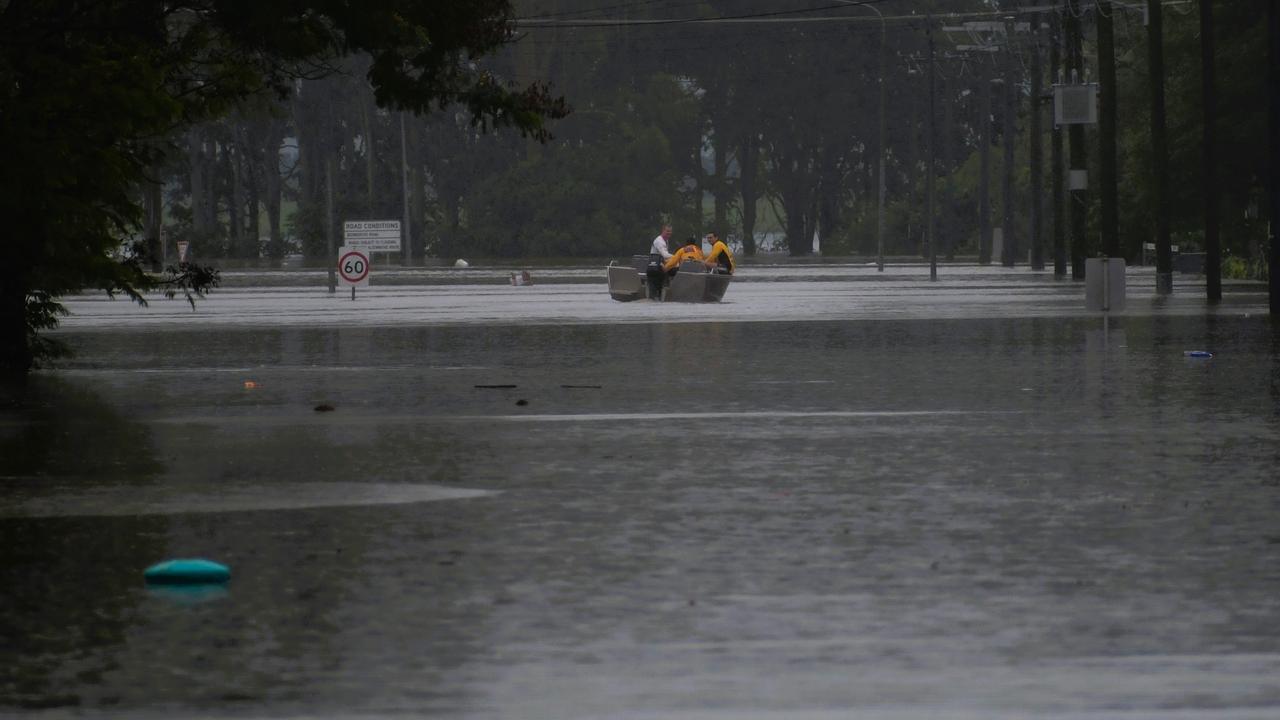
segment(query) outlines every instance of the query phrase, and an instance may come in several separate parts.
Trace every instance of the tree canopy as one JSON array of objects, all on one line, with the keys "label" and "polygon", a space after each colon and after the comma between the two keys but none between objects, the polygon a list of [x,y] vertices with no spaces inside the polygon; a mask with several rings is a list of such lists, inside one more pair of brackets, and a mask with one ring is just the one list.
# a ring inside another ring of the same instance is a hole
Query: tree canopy
[{"label": "tree canopy", "polygon": [[547,137],[544,118],[564,117],[568,107],[539,83],[516,88],[483,68],[476,60],[512,39],[507,0],[261,2],[257,0],[202,0],[174,3],[151,0],[13,0],[0,4],[0,214],[6,226],[5,261],[0,268],[0,369],[26,371],[35,357],[54,348],[37,333],[56,324],[62,295],[93,287],[145,301],[142,292],[158,288],[199,295],[217,280],[212,270],[181,264],[155,274],[154,242],[134,242],[143,221],[143,188],[156,182],[162,159],[174,153],[170,140],[182,128],[225,115],[245,99],[263,95],[288,96],[298,81],[334,74],[344,58],[360,53],[371,59],[366,76],[378,104],[418,113],[457,104],[467,109],[472,123],[483,128],[509,126],[540,139]]}]

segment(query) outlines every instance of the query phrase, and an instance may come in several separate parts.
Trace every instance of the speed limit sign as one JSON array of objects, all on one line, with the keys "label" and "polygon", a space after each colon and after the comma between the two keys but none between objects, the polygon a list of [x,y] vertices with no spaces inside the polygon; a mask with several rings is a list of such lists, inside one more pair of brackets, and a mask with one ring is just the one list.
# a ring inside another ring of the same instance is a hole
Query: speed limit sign
[{"label": "speed limit sign", "polygon": [[367,251],[344,246],[339,249],[337,270],[343,287],[367,287],[369,282],[370,264]]}]

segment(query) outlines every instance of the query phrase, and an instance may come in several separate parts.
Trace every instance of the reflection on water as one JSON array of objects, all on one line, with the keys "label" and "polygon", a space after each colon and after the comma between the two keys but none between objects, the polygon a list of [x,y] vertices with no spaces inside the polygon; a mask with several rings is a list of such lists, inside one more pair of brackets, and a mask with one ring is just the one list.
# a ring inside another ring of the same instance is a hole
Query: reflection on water
[{"label": "reflection on water", "polygon": [[[80,687],[102,683],[105,664],[76,665],[87,652],[118,652],[137,616],[140,573],[120,573],[119,567],[161,554],[166,522],[157,518],[105,523],[62,518],[41,520],[20,518],[0,519],[0,702],[7,706],[43,707],[80,704]],[[24,495],[64,481],[80,484],[106,483],[128,491],[154,483],[162,468],[153,456],[149,433],[143,425],[130,421],[90,389],[54,378],[38,377],[26,385],[0,388],[3,411],[0,427],[0,489],[6,506]]]},{"label": "reflection on water", "polygon": [[223,599],[229,595],[225,584],[167,585],[147,585],[147,591],[152,597],[166,599],[175,603],[185,605],[196,605]]},{"label": "reflection on water", "polygon": [[86,489],[83,479],[59,485],[42,484],[39,488],[13,494],[4,508],[0,508],[0,516],[36,517],[170,515],[178,514],[239,512],[415,503],[483,497],[491,492],[420,484],[360,483],[338,482],[273,484],[270,478],[258,478],[255,482],[223,483],[210,488],[191,487],[183,483],[145,488],[97,485]]},{"label": "reflection on water", "polygon": [[[4,394],[0,418],[0,709],[67,706],[124,716],[270,715],[561,718],[586,717],[1012,717],[1029,714],[1106,718],[1116,707],[1144,714],[1181,709],[1201,718],[1280,713],[1280,487],[1279,483],[1280,346],[1267,321],[1232,316],[934,321],[419,327],[67,333],[78,359]],[[211,557],[234,569],[225,597],[192,603],[148,592],[140,574],[150,563],[173,556]],[[1215,352],[1207,363],[1182,357],[1191,348]]]}]

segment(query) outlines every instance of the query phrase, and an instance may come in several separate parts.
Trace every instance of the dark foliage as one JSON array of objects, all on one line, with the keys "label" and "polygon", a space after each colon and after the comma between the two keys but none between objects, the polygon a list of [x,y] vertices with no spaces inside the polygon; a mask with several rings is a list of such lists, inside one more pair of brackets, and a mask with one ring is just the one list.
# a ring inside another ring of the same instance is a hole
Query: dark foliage
[{"label": "dark foliage", "polygon": [[330,74],[342,58],[359,53],[373,58],[369,76],[379,102],[417,112],[460,102],[480,127],[510,126],[540,139],[547,135],[542,118],[563,116],[568,108],[539,84],[521,90],[501,83],[472,62],[510,38],[507,0],[323,2],[274,3],[255,0],[207,0],[177,4],[146,0],[47,0],[0,4],[0,214],[7,220],[6,261],[0,269],[0,369],[22,372],[51,348],[37,334],[54,326],[63,310],[57,299],[70,292],[96,288],[142,301],[146,292],[182,293],[190,301],[213,286],[214,271],[189,265],[153,274],[154,258],[126,247],[143,227],[141,192],[172,149],[165,140],[184,127],[229,113],[242,100],[271,92],[284,98],[298,79]]}]

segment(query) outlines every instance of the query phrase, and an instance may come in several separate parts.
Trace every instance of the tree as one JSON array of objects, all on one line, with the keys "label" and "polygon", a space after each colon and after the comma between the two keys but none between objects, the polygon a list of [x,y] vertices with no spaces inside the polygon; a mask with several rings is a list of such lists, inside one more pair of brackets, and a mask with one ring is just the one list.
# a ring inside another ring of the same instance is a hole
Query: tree
[{"label": "tree", "polygon": [[1203,115],[1202,138],[1203,156],[1202,191],[1204,198],[1204,222],[1206,294],[1210,301],[1221,300],[1221,257],[1218,215],[1218,194],[1220,190],[1216,183],[1217,157],[1215,130],[1217,107],[1215,69],[1214,33],[1212,3],[1208,0],[1199,2],[1202,58],[1202,99]]},{"label": "tree", "polygon": [[[1259,217],[1257,203],[1262,198],[1267,162],[1258,142],[1266,133],[1266,74],[1256,71],[1267,52],[1267,32],[1256,7],[1247,4],[1212,3],[1213,37],[1231,37],[1231,42],[1213,47],[1215,109],[1211,114],[1215,154],[1213,194],[1203,191],[1206,108],[1204,99],[1203,36],[1196,7],[1165,6],[1161,16],[1163,51],[1165,153],[1156,153],[1152,136],[1154,78],[1158,77],[1145,52],[1137,52],[1116,68],[1122,121],[1118,124],[1121,235],[1124,242],[1143,241],[1161,243],[1160,225],[1167,224],[1171,243],[1183,253],[1207,250],[1207,199],[1215,197],[1218,244],[1223,261],[1252,260],[1257,268],[1262,265],[1266,218]],[[1167,168],[1156,176],[1151,171],[1158,156]],[[1132,258],[1140,253],[1140,244],[1121,249]],[[1156,207],[1168,207],[1167,219],[1158,217]],[[1129,23],[1135,27],[1141,18],[1131,12]],[[1145,33],[1132,33],[1132,39],[1148,41]],[[1117,42],[1117,58],[1124,58],[1123,45]],[[1223,262],[1223,273],[1233,264],[1242,266],[1246,263]],[[1167,184],[1158,186],[1161,176]]]},{"label": "tree", "polygon": [[[696,220],[690,193],[679,189],[688,186],[681,161],[675,157],[687,147],[688,137],[671,140],[675,128],[692,126],[697,113],[690,98],[681,99],[678,81],[658,75],[643,96],[649,102],[627,102],[638,95],[628,92],[620,94],[612,104],[594,103],[557,127],[557,140],[544,145],[538,155],[477,180],[467,193],[465,204],[468,251],[479,257],[620,257],[646,251],[648,241],[663,218],[673,223],[682,237],[693,234]],[[662,108],[661,117],[654,117],[650,108]]]},{"label": "tree", "polygon": [[141,196],[170,139],[187,127],[227,114],[237,101],[269,89],[283,97],[297,78],[326,75],[343,56],[367,52],[371,60],[368,76],[378,104],[421,113],[458,102],[482,129],[508,125],[541,140],[547,136],[543,119],[564,117],[568,106],[538,83],[519,90],[474,61],[511,40],[508,0],[460,0],[411,3],[373,0],[355,5],[334,0],[287,4],[228,0],[196,0],[183,4],[144,0],[51,0],[0,4],[0,210],[10,230],[0,273],[0,371],[22,373],[56,348],[38,333],[54,326],[63,310],[59,297],[93,287],[145,303],[144,292],[158,288],[193,299],[217,282],[213,271],[188,265],[173,266],[165,275],[148,274],[145,242],[120,250],[139,229],[143,216]]}]

